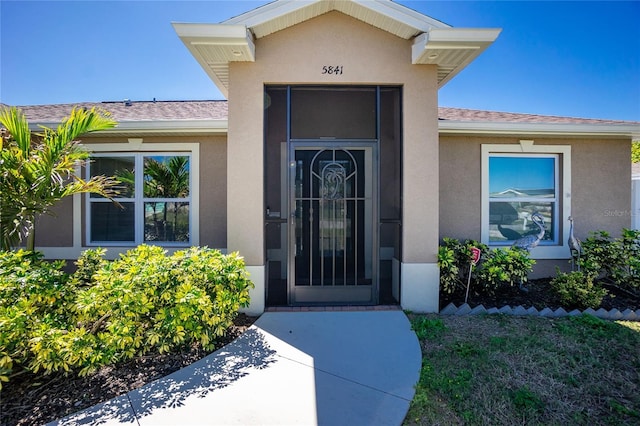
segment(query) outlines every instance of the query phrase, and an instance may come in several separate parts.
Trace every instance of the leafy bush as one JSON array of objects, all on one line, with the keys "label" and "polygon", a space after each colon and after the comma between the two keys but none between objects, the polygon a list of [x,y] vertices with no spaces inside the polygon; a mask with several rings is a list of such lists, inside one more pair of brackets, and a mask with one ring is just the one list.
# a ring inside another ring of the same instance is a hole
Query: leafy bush
[{"label": "leafy bush", "polygon": [[481,260],[472,272],[472,280],[475,288],[481,287],[484,291],[492,293],[503,285],[512,285],[527,281],[527,276],[535,263],[525,250],[514,248],[500,248],[489,250],[488,246],[473,240],[461,241],[445,237],[438,253],[438,265],[440,269],[440,285],[443,292],[451,294],[458,290],[464,290],[466,287],[472,254],[470,248],[475,247],[481,250]]},{"label": "leafy bush", "polygon": [[566,307],[583,309],[590,308],[597,308],[601,303],[608,291],[596,283],[593,275],[583,271],[575,271],[568,273],[563,273],[558,270],[557,275],[550,283],[552,288],[560,300]]},{"label": "leafy bush", "polygon": [[640,230],[623,229],[620,238],[614,238],[608,233],[604,231],[592,232],[589,237],[582,244],[583,251],[579,263],[582,270],[595,277],[606,280],[624,289],[634,292],[640,291]]},{"label": "leafy bush", "polygon": [[103,258],[107,250],[100,248],[85,250],[75,263],[76,269],[71,278],[73,282],[82,285],[90,285],[93,281],[93,276],[99,269],[103,267],[106,260]]},{"label": "leafy bush", "polygon": [[492,293],[504,284],[511,286],[526,282],[528,274],[532,271],[535,260],[531,259],[527,251],[519,248],[510,247],[506,249],[498,248],[490,251],[484,259],[478,272],[478,279],[479,283],[487,292]]},{"label": "leafy bush", "polygon": [[241,257],[236,253],[225,255],[216,250],[205,248],[192,248],[169,255],[160,247],[143,245],[131,250],[113,262],[103,260],[104,250],[88,250],[78,261],[78,270],[71,276],[62,272],[63,262],[48,263],[26,252],[0,254],[0,379],[7,380],[13,370],[19,367],[34,372],[76,371],[83,375],[102,365],[116,363],[151,351],[168,352],[197,342],[206,349],[212,349],[216,338],[222,336],[241,308],[248,306],[251,283]]},{"label": "leafy bush", "polygon": [[10,251],[0,251],[0,381],[6,381],[16,365],[27,365],[32,355],[29,346],[35,330],[45,327],[55,327],[69,323],[68,312],[66,308],[73,299],[74,288],[68,282],[68,275],[61,271],[65,262],[44,262],[41,254],[21,250],[16,252]]},{"label": "leafy bush", "polygon": [[[443,292],[451,294],[458,290],[465,289],[472,256],[471,248],[475,247],[481,250],[481,257],[484,258],[489,252],[488,247],[482,243],[472,240],[461,241],[451,238],[444,237],[442,245],[439,246],[438,257],[438,265],[440,269],[440,287]],[[477,272],[474,271],[472,277]]]}]

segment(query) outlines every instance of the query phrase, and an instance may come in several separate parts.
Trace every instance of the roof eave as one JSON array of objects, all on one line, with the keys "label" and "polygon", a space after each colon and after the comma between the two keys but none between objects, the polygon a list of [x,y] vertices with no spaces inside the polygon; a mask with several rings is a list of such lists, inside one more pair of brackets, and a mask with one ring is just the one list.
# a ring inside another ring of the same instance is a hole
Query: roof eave
[{"label": "roof eave", "polygon": [[[228,133],[228,120],[224,119],[197,119],[187,120],[147,120],[121,121],[113,128],[92,132],[91,135],[98,136],[112,136],[136,134],[142,135],[192,135],[196,134],[209,135],[223,135]],[[39,122],[30,124],[30,128],[34,131],[41,130],[41,126],[51,128],[55,128],[61,123],[57,122]]]},{"label": "roof eave", "polygon": [[245,25],[182,23],[172,23],[174,29],[184,44],[224,96],[228,98],[228,70],[230,62],[255,62],[255,46],[252,35]]},{"label": "roof eave", "polygon": [[439,120],[439,134],[492,135],[511,135],[515,134],[522,135],[563,136],[598,136],[615,137],[636,139],[640,137],[640,125],[626,124],[599,124],[577,123],[538,123],[492,122],[487,121],[481,122],[461,121]]},{"label": "roof eave", "polygon": [[412,46],[412,64],[429,64],[438,66],[438,86],[442,87],[474,60],[496,40],[502,29],[492,28],[487,29],[467,28],[435,28],[416,37]]},{"label": "roof eave", "polygon": [[[374,14],[383,19],[377,21],[383,28],[393,32],[390,28],[398,28],[399,34],[404,34],[407,38],[434,28],[449,28],[449,25],[389,0],[278,0],[227,20],[222,24],[243,24],[253,32],[257,39],[272,33],[300,23],[331,11],[338,11],[359,19],[368,15]],[[384,24],[390,22],[394,23],[386,28]]]}]

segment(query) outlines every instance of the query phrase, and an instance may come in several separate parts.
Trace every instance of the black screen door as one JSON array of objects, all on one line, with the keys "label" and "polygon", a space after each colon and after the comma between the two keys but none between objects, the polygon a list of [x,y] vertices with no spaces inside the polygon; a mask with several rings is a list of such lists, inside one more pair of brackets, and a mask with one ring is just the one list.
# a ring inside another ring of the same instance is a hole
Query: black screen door
[{"label": "black screen door", "polygon": [[332,142],[324,146],[312,146],[300,143],[292,143],[290,155],[290,204],[291,208],[290,233],[290,278],[290,303],[375,303],[375,255],[376,233],[374,227],[376,221],[375,202],[376,185],[374,161],[375,144],[342,145]]}]

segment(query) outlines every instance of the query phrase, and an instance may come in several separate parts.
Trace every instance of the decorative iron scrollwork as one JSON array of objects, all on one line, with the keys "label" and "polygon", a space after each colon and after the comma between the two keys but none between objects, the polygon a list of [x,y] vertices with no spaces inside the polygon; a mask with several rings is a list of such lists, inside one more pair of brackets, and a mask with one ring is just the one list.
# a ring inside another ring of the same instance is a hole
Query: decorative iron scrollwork
[{"label": "decorative iron scrollwork", "polygon": [[346,171],[344,167],[337,163],[331,163],[322,169],[322,198],[326,200],[339,200],[345,198],[345,187]]}]

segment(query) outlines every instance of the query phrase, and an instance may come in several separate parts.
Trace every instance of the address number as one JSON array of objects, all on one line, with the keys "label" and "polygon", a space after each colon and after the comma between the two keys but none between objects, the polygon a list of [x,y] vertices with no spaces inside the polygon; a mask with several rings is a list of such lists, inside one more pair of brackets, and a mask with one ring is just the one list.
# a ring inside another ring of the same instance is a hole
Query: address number
[{"label": "address number", "polygon": [[326,65],[322,67],[322,74],[335,75],[342,75],[343,73],[343,67],[342,65],[334,66],[328,66]]}]

